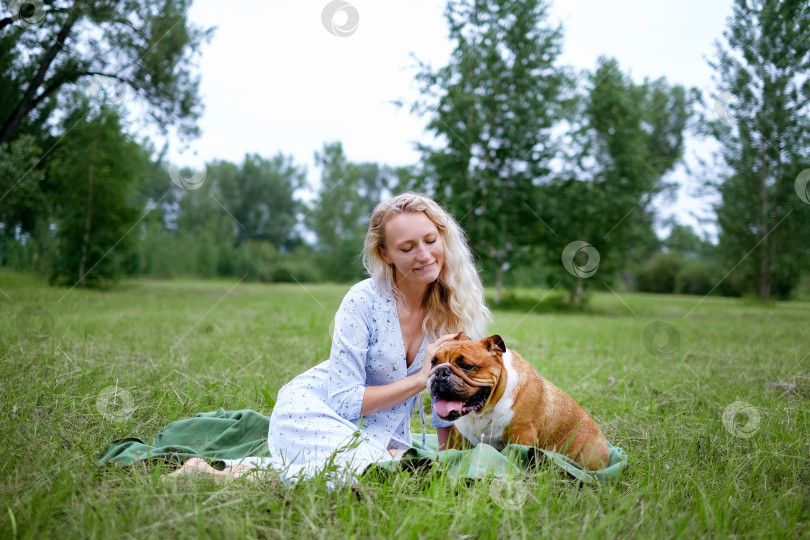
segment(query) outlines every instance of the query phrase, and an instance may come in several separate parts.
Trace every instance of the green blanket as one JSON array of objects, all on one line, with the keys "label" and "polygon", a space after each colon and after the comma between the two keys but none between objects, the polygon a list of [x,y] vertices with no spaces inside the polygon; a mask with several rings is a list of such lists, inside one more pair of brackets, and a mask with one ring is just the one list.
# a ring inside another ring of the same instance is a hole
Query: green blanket
[{"label": "green blanket", "polygon": [[[252,410],[226,411],[221,408],[215,412],[199,413],[195,417],[174,422],[165,427],[149,442],[134,437],[112,441],[100,455],[100,464],[114,463],[124,467],[146,459],[163,459],[183,461],[191,457],[201,457],[215,464],[219,460],[265,455],[267,451],[267,435],[270,418]],[[414,448],[408,450],[400,461],[383,462],[377,466],[385,470],[395,470],[401,467],[416,468],[438,465],[452,479],[471,479],[492,476],[517,475],[530,466],[546,459],[584,483],[608,482],[616,480],[627,466],[628,458],[622,449],[610,445],[610,465],[599,471],[586,471],[565,456],[557,453],[521,445],[510,445],[500,452],[491,446],[482,443],[469,450],[450,450],[439,452],[436,435],[428,435],[427,444],[422,448],[420,435],[412,437]]]},{"label": "green blanket", "polygon": [[175,421],[161,429],[150,442],[137,438],[128,438],[116,440],[110,443],[102,453],[99,460],[101,464],[114,463],[124,466],[128,466],[142,460],[151,459],[163,459],[183,462],[192,457],[200,457],[212,462],[227,459],[238,459],[248,456],[261,456],[266,454],[269,417],[248,409],[229,412],[220,407],[216,412],[200,413],[191,418]]},{"label": "green blanket", "polygon": [[[523,471],[545,460],[561,468],[571,476],[585,483],[609,482],[617,480],[626,467],[629,459],[623,450],[608,443],[610,464],[606,468],[596,471],[586,471],[578,464],[562,454],[533,447],[515,444],[509,445],[500,452],[490,445],[480,444],[469,450],[454,450],[438,451],[438,441],[436,435],[428,435],[425,448],[421,448],[421,437],[414,436],[412,443],[414,448],[408,450],[401,460],[402,466],[419,467],[435,463],[452,479],[474,479],[489,476],[517,476]],[[391,471],[396,466],[396,462],[388,462],[378,465]]]}]

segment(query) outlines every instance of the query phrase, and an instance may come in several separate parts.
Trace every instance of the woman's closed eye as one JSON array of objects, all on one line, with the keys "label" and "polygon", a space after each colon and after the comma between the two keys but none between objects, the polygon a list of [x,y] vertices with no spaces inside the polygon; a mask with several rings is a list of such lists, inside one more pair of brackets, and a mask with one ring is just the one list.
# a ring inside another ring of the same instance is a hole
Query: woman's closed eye
[{"label": "woman's closed eye", "polygon": [[[437,240],[437,238],[432,238],[430,239],[425,241],[426,244],[434,244]],[[408,253],[413,247],[414,246],[410,246],[406,248],[403,248],[400,250],[404,253]]]}]

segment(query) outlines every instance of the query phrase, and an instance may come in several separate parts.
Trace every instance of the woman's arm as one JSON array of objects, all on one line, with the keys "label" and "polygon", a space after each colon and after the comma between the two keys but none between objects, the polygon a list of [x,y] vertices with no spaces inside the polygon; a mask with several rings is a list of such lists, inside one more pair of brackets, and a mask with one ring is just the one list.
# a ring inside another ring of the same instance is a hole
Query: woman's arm
[{"label": "woman's arm", "polygon": [[377,386],[369,386],[365,388],[361,409],[361,416],[367,416],[392,407],[409,399],[426,388],[427,379],[421,376],[420,372],[390,384]]}]

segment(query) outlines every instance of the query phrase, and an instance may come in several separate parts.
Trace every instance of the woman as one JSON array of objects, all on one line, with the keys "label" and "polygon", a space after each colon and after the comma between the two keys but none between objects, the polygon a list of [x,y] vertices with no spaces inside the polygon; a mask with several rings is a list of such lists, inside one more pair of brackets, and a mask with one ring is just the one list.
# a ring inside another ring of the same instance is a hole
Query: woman
[{"label": "woman", "polygon": [[[490,318],[481,283],[463,232],[455,220],[432,199],[407,192],[377,206],[372,214],[362,256],[370,278],[353,286],[344,298],[335,317],[335,327],[330,358],[292,380],[280,390],[271,418],[268,439],[270,457],[228,461],[225,471],[217,471],[198,458],[189,459],[177,475],[199,471],[220,476],[239,476],[254,469],[278,468],[286,479],[311,476],[326,468],[352,475],[362,472],[370,464],[399,457],[411,444],[410,418],[429,377],[433,357],[437,349],[461,331],[473,337],[482,337]],[[433,425],[437,426],[440,448],[445,446],[450,424],[433,415]]]}]

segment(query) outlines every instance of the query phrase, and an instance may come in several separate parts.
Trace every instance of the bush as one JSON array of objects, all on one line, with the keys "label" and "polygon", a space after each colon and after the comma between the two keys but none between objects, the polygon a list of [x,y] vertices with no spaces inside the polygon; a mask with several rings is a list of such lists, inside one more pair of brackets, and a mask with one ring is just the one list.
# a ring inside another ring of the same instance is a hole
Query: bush
[{"label": "bush", "polygon": [[640,267],[636,272],[634,276],[637,290],[641,292],[662,293],[674,293],[676,289],[676,279],[683,265],[683,261],[680,255],[671,253],[658,253]]},{"label": "bush", "polygon": [[721,296],[736,297],[741,297],[745,295],[755,295],[756,292],[752,285],[753,279],[748,275],[744,269],[738,268],[726,276],[727,271],[721,267],[716,267],[714,274],[715,283],[720,283],[716,290]]},{"label": "bush", "polygon": [[802,301],[810,301],[810,273],[801,277],[797,285],[793,291],[792,295],[794,299]]},{"label": "bush", "polygon": [[[286,282],[290,283],[319,282],[324,280],[322,265],[318,264],[316,257],[308,247],[300,246],[289,252],[283,253],[267,242],[261,241],[248,241],[233,252],[233,259],[227,262],[227,266],[234,269],[237,277],[246,276],[247,281],[257,281],[271,283]],[[220,260],[220,267],[224,268],[226,264]]]},{"label": "bush", "polygon": [[303,247],[298,247],[294,250],[286,254],[283,259],[280,265],[271,272],[271,279],[275,282],[288,282],[311,283],[323,281],[324,277],[320,265],[316,264],[314,255],[310,249]]},{"label": "bush", "polygon": [[719,278],[714,277],[713,267],[711,263],[704,261],[695,260],[685,262],[683,266],[676,276],[675,291],[680,294],[705,295],[712,291]]}]

